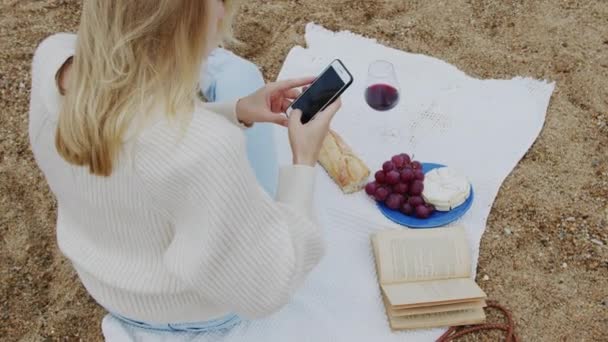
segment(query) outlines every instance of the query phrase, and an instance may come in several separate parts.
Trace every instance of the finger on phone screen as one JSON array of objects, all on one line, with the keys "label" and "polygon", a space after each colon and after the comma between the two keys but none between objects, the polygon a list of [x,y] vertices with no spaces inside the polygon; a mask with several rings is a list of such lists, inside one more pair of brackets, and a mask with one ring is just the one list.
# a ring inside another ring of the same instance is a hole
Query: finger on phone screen
[{"label": "finger on phone screen", "polygon": [[274,85],[275,88],[279,90],[285,90],[299,87],[311,84],[315,79],[316,77],[312,76],[311,77],[307,77],[292,79],[285,80],[276,82]]}]

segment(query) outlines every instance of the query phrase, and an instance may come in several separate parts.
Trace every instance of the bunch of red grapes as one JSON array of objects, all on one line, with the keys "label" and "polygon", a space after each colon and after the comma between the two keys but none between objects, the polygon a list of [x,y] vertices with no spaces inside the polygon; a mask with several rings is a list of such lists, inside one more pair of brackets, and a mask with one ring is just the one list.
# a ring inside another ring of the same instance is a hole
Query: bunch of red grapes
[{"label": "bunch of red grapes", "polygon": [[421,163],[417,161],[412,161],[408,154],[403,153],[392,157],[391,160],[385,162],[380,170],[375,173],[375,181],[368,183],[365,188],[367,194],[379,202],[383,203],[389,208],[393,210],[397,210],[408,216],[414,216],[418,218],[423,219],[430,217],[435,210],[434,206],[425,202],[422,196],[424,188],[424,174]]}]

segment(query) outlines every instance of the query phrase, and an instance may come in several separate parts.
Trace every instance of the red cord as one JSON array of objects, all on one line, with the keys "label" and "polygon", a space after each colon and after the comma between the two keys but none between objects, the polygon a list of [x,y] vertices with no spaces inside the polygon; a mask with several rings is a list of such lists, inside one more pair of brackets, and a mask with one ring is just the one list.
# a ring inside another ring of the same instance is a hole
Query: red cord
[{"label": "red cord", "polygon": [[502,312],[507,319],[507,323],[505,324],[489,323],[464,327],[460,329],[456,327],[449,328],[436,342],[448,342],[472,333],[485,330],[501,330],[506,332],[505,342],[520,342],[515,332],[515,324],[510,311],[492,300],[487,303],[487,308],[494,308]]}]

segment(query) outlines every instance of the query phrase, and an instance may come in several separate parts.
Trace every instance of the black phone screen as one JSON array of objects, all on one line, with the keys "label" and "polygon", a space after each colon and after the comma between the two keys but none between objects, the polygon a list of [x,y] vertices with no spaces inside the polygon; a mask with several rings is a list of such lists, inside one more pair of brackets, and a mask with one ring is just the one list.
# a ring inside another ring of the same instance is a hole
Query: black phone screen
[{"label": "black phone screen", "polygon": [[329,67],[301,96],[290,106],[294,109],[300,109],[302,112],[301,122],[305,124],[309,121],[320,111],[329,104],[335,96],[345,85],[345,84],[336,72],[333,67]]}]

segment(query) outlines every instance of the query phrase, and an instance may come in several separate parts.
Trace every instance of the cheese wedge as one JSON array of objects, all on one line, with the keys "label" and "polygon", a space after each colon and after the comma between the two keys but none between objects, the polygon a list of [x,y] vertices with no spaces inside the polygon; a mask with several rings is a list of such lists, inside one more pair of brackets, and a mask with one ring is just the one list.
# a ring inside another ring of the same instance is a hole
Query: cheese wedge
[{"label": "cheese wedge", "polygon": [[441,211],[449,211],[461,205],[469,198],[471,191],[471,186],[468,180],[460,174],[447,167],[443,167],[432,170],[425,174],[424,187],[422,196],[425,201],[435,206],[436,210]]}]

